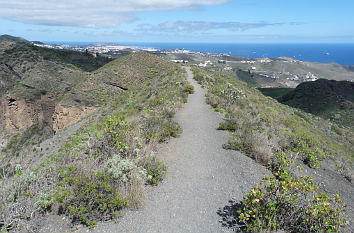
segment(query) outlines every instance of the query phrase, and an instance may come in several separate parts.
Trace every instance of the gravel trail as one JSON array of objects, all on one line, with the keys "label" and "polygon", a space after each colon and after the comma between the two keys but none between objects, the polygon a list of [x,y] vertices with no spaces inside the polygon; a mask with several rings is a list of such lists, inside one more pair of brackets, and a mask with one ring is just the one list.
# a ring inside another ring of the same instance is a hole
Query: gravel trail
[{"label": "gravel trail", "polygon": [[99,225],[93,232],[108,232],[163,233],[196,232],[210,233],[221,232],[231,232],[232,228],[223,226],[221,212],[228,212],[232,201],[239,202],[244,194],[263,177],[266,171],[264,167],[257,164],[252,160],[238,152],[221,149],[222,145],[228,141],[228,132],[216,130],[221,120],[221,115],[213,111],[205,102],[205,91],[194,81],[192,72],[187,67],[188,80],[195,88],[195,94],[190,95],[187,103],[176,115],[175,120],[183,127],[183,133],[179,138],[173,139],[161,148],[159,155],[166,163],[168,167],[167,177],[159,186],[147,194],[147,199],[143,208],[136,211],[128,211],[117,224],[107,223]]},{"label": "gravel trail", "polygon": [[[228,132],[216,130],[222,119],[221,114],[215,112],[205,102],[205,91],[193,79],[193,75],[190,68],[186,68],[188,75],[188,80],[195,88],[195,93],[189,96],[188,103],[176,114],[175,119],[183,128],[183,132],[179,138],[172,139],[168,144],[162,145],[158,155],[168,165],[168,173],[163,182],[147,193],[145,204],[141,209],[128,211],[117,222],[99,223],[97,227],[89,232],[159,233],[184,233],[191,232],[196,233],[200,232],[204,233],[233,232],[233,223],[229,221],[231,212],[236,210],[235,204],[242,200],[243,195],[250,190],[253,185],[257,184],[266,172],[266,169],[241,153],[229,150],[223,150],[222,145],[228,141]],[[88,232],[87,228],[80,227],[77,232]],[[61,227],[60,232],[66,232]]]}]

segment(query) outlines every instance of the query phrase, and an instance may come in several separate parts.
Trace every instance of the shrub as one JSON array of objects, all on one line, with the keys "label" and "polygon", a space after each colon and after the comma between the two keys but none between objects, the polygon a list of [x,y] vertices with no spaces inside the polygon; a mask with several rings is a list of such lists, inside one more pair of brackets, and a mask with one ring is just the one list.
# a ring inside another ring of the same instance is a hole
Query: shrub
[{"label": "shrub", "polygon": [[290,145],[291,145],[292,150],[297,152],[303,157],[305,165],[306,164],[312,168],[319,168],[321,165],[321,159],[325,158],[326,157],[324,153],[324,152],[319,149],[317,144],[312,138],[308,137],[304,137],[300,136],[301,137],[297,137],[293,140],[292,141]]},{"label": "shrub", "polygon": [[214,111],[216,112],[223,113],[223,110],[218,108],[215,108]]},{"label": "shrub", "polygon": [[346,225],[343,216],[345,209],[345,204],[336,194],[332,200],[326,194],[318,193],[318,188],[313,182],[312,177],[302,177],[296,178],[292,177],[287,167],[293,163],[293,160],[287,158],[283,152],[278,152],[269,166],[275,177],[265,176],[262,180],[259,185],[255,186],[244,198],[243,203],[244,207],[238,210],[240,222],[244,224],[244,231],[253,232],[284,230],[290,232],[338,232]]},{"label": "shrub", "polygon": [[53,203],[52,197],[51,194],[47,193],[41,193],[39,198],[35,201],[35,205],[40,207],[44,210],[46,210],[50,209]]},{"label": "shrub", "polygon": [[204,84],[202,83],[204,80],[204,76],[198,73],[193,70],[194,72],[193,71],[194,75],[194,79],[200,84]]},{"label": "shrub", "polygon": [[128,139],[132,137],[133,131],[133,126],[128,122],[123,120],[122,117],[118,116],[116,117],[111,117],[106,120],[104,125],[105,127],[105,131],[106,131],[113,142],[118,149],[127,152],[129,149],[129,143]]},{"label": "shrub", "polygon": [[146,179],[146,171],[142,168],[138,167],[132,160],[128,159],[122,159],[118,156],[115,156],[115,157],[107,161],[105,166],[106,170],[110,175],[112,178],[120,180],[122,183],[126,183],[130,181],[132,177],[133,173],[134,170],[139,172],[138,173],[145,179]]},{"label": "shrub", "polygon": [[242,125],[241,131],[236,133],[233,133],[232,136],[229,141],[229,145],[231,149],[238,150],[242,151],[249,156],[255,158],[254,150],[256,141],[255,140],[254,133],[250,125]]},{"label": "shrub", "polygon": [[259,185],[254,187],[244,198],[244,207],[238,211],[240,220],[244,225],[244,229],[249,232],[273,231],[280,230],[284,230],[288,232],[339,232],[345,226],[345,222],[342,216],[344,211],[345,205],[336,194],[332,200],[327,195],[316,192],[317,188],[310,177],[300,178],[288,178],[284,180],[280,180],[275,178],[271,178],[266,176]]},{"label": "shrub", "polygon": [[221,122],[219,125],[218,130],[222,130],[235,131],[238,129],[238,126],[236,122],[232,121],[223,121],[225,122]]},{"label": "shrub", "polygon": [[163,142],[171,138],[172,137],[177,137],[182,133],[182,129],[177,123],[170,119],[168,119],[162,124],[158,132],[157,131],[158,136],[158,140],[159,142]]},{"label": "shrub", "polygon": [[161,181],[162,181],[167,171],[167,167],[162,161],[158,161],[156,157],[149,157],[145,162],[144,166],[147,172],[147,175],[148,183],[154,186],[155,186]]},{"label": "shrub", "polygon": [[185,92],[189,94],[193,94],[194,92],[194,86],[190,84],[188,84],[184,86],[184,92]]},{"label": "shrub", "polygon": [[79,171],[74,167],[63,167],[59,173],[59,185],[54,197],[55,202],[59,203],[61,211],[71,217],[73,222],[80,222],[90,227],[94,227],[96,219],[102,220],[109,219],[117,215],[122,208],[128,205],[127,201],[123,199],[119,192],[118,193],[119,183],[117,181],[104,171],[92,172],[85,174]]}]

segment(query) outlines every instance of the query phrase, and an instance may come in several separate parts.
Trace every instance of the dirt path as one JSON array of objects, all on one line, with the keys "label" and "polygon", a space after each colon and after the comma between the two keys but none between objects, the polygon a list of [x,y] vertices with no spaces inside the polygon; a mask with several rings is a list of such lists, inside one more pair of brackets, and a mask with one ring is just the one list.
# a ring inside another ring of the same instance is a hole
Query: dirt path
[{"label": "dirt path", "polygon": [[[179,138],[173,139],[167,144],[162,145],[158,156],[165,161],[168,167],[167,176],[162,183],[148,192],[144,207],[135,211],[127,211],[118,223],[111,222],[98,224],[96,228],[89,232],[103,232],[166,233],[182,233],[191,232],[196,233],[200,232],[204,233],[233,232],[234,222],[230,222],[230,216],[237,208],[235,204],[242,200],[244,194],[263,177],[266,169],[249,158],[236,151],[224,150],[221,146],[228,141],[228,133],[224,131],[216,131],[217,127],[222,119],[221,115],[213,111],[205,102],[205,91],[194,81],[192,72],[187,68],[189,82],[195,87],[195,94],[189,96],[188,102],[176,115],[175,120],[183,127],[183,133]],[[53,228],[62,233],[69,230],[63,226]],[[88,232],[87,227],[80,227],[77,232]]]},{"label": "dirt path", "polygon": [[221,115],[213,111],[205,102],[205,91],[194,81],[192,72],[187,67],[188,79],[195,88],[195,94],[191,95],[187,104],[176,115],[175,120],[181,125],[184,130],[181,137],[172,140],[161,148],[159,155],[166,163],[168,167],[168,173],[166,179],[156,188],[147,195],[147,199],[143,208],[137,211],[128,211],[117,224],[111,223],[100,224],[93,232],[124,232],[151,233],[204,232],[228,232],[233,230],[228,227],[222,226],[222,213],[227,215],[231,199],[237,202],[241,200],[243,195],[266,173],[264,168],[245,156],[237,152],[222,149],[222,144],[228,141],[228,133],[216,130],[221,119]]}]

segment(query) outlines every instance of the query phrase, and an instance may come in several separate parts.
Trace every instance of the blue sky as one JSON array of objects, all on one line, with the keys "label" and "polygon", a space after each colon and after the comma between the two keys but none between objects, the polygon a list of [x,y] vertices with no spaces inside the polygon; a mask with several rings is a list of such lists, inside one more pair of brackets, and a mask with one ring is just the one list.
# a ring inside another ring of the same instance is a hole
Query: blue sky
[{"label": "blue sky", "polygon": [[336,1],[332,0],[208,0],[127,0],[123,1],[111,0],[14,0],[8,1],[0,0],[0,34],[8,34],[23,37],[30,40],[49,41],[119,42],[216,42],[241,43],[354,43],[354,0],[349,0]]}]

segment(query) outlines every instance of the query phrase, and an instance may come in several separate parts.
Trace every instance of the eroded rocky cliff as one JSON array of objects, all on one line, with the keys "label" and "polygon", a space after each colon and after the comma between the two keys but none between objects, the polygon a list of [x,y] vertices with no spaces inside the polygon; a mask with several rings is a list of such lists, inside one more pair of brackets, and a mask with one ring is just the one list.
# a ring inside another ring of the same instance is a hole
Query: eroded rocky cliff
[{"label": "eroded rocky cliff", "polygon": [[48,134],[53,134],[77,122],[88,114],[94,112],[96,108],[90,107],[84,107],[80,108],[76,107],[65,107],[56,103],[56,96],[51,94],[41,95],[40,100],[33,101],[21,99],[15,99],[14,97],[8,96],[4,97],[0,102],[0,130],[12,133],[19,131],[24,130],[33,125],[36,124]]}]

